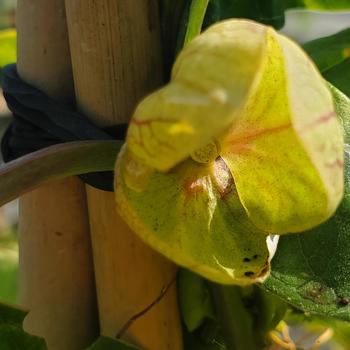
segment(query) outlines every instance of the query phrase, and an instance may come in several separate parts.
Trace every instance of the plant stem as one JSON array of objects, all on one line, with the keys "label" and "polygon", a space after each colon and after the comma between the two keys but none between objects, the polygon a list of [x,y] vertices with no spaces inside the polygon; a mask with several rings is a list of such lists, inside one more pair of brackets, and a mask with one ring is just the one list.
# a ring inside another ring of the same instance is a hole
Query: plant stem
[{"label": "plant stem", "polygon": [[27,155],[1,166],[0,169],[0,206],[37,187],[50,181],[62,179],[70,176],[92,172],[113,170],[116,157],[122,144],[120,141],[105,141],[79,141],[55,145]]},{"label": "plant stem", "polygon": [[240,288],[236,286],[227,286],[210,283],[211,290],[219,322],[221,326],[226,345],[228,350],[257,350],[259,349],[255,341],[255,336],[253,328],[253,318],[246,309],[243,303]]},{"label": "plant stem", "polygon": [[187,29],[184,42],[184,46],[185,46],[195,37],[200,34],[202,27],[207,8],[208,6],[209,0],[192,0],[192,2],[190,8],[188,23]]}]

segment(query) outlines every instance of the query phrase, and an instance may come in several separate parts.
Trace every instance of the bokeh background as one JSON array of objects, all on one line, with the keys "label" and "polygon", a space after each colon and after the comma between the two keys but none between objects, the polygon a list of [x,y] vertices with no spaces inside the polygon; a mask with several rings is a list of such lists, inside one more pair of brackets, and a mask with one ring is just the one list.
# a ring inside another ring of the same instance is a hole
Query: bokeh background
[{"label": "bokeh background", "polygon": [[[18,298],[18,286],[17,282],[18,264],[18,249],[16,237],[17,219],[17,201],[0,208],[0,300],[9,303],[16,303]],[[16,61],[16,55],[15,13],[16,0],[0,0],[0,80],[1,78],[1,69],[5,64]],[[2,90],[0,90],[0,138],[9,123],[11,117],[4,100],[2,96]]]},{"label": "bokeh background", "polygon": [[[18,303],[18,248],[16,234],[18,221],[17,200],[5,206],[0,208],[0,302],[14,304]],[[286,15],[286,24],[281,31],[290,36],[300,43],[335,33],[350,26],[350,11],[334,12],[327,12],[296,10],[289,10]],[[0,138],[11,120],[11,115],[2,96],[1,85],[1,70],[3,66],[16,61],[16,45],[15,16],[16,0],[0,0]],[[304,315],[299,318],[294,315],[289,318],[288,322],[292,325],[291,330],[293,339],[302,339],[303,347],[308,348],[314,341],[317,336],[328,327],[329,323],[323,324],[321,319],[317,322],[312,321],[308,322]],[[319,348],[323,350],[350,350],[350,325],[339,323],[336,326],[338,339],[341,339],[340,343],[333,341]],[[0,156],[0,165],[2,161]]]}]

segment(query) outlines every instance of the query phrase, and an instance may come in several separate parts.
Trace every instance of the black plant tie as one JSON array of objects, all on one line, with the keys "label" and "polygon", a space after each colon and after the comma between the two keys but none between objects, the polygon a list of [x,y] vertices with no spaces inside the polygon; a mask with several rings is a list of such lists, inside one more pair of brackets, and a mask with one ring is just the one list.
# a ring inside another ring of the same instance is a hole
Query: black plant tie
[{"label": "black plant tie", "polygon": [[[19,76],[15,64],[7,65],[3,70],[3,81],[2,86],[5,99],[9,108],[13,114],[13,120],[5,133],[1,142],[1,150],[5,163],[25,155],[53,145],[66,142],[90,140],[124,140],[127,128],[127,124],[123,124],[102,129],[93,124],[87,117],[79,113],[71,106],[67,104],[61,103],[49,97],[39,90],[23,81]],[[95,172],[97,173],[82,174],[78,176],[86,183],[101,190],[108,191],[113,191],[113,172]]]}]

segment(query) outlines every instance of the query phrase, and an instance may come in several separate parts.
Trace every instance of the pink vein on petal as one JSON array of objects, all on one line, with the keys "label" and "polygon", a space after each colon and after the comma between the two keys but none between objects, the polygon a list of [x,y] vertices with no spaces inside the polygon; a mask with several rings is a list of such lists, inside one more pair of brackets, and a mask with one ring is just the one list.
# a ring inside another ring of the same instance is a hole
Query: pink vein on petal
[{"label": "pink vein on petal", "polygon": [[315,127],[322,124],[326,123],[336,117],[336,113],[335,111],[331,111],[323,115],[317,119],[308,124],[305,125],[300,128],[300,132],[304,132],[309,130],[308,129]]},{"label": "pink vein on petal", "polygon": [[130,124],[133,124],[141,126],[144,125],[149,125],[153,123],[174,123],[179,121],[175,119],[170,119],[156,118],[145,120],[141,120],[133,118],[133,119],[130,120]]},{"label": "pink vein on petal", "polygon": [[239,153],[246,151],[249,149],[247,146],[249,144],[253,141],[261,137],[272,134],[280,132],[287,130],[291,127],[291,123],[286,124],[275,127],[267,128],[263,129],[259,129],[255,131],[246,133],[247,134],[241,133],[241,135],[234,135],[229,142],[238,152]]},{"label": "pink vein on petal", "polygon": [[[252,132],[247,132],[246,134],[242,133],[239,135],[235,135],[228,141],[235,149],[238,153],[242,153],[249,150],[248,145],[257,139],[264,136],[273,134],[284,131],[292,127],[292,123],[288,123],[278,126],[269,128],[261,129],[256,130]],[[303,126],[300,132],[304,132],[309,130],[309,129],[325,123],[326,123],[337,116],[334,110],[323,115],[314,121],[308,124]]]}]

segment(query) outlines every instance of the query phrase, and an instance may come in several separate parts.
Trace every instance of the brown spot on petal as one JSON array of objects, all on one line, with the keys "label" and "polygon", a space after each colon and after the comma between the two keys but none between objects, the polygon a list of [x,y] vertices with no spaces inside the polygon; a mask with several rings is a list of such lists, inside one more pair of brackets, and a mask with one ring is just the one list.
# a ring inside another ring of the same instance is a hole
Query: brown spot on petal
[{"label": "brown spot on petal", "polygon": [[248,271],[243,274],[247,277],[251,277],[255,275],[256,274],[252,271]]},{"label": "brown spot on petal", "polygon": [[192,197],[204,192],[206,190],[208,185],[206,176],[201,178],[197,178],[193,179],[193,178],[185,180],[184,186],[183,187],[185,192],[187,196]]},{"label": "brown spot on petal", "polygon": [[217,189],[219,191],[221,198],[223,198],[228,194],[235,188],[234,185],[234,180],[231,173],[224,160],[220,157],[219,157],[215,160],[213,168],[214,177]]}]

